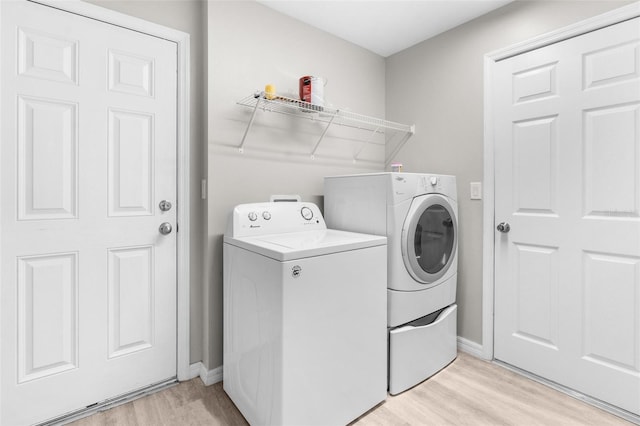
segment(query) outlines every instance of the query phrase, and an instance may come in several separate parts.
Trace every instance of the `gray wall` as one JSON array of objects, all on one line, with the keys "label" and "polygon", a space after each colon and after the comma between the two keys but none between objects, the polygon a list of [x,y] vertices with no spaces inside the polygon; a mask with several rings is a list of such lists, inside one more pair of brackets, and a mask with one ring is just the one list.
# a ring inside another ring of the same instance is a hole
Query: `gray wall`
[{"label": "gray wall", "polygon": [[202,0],[83,0],[90,3],[185,32],[190,34],[190,66],[191,70],[190,87],[191,100],[190,105],[191,116],[190,149],[190,176],[192,191],[190,195],[191,222],[190,243],[191,260],[190,265],[190,295],[191,301],[190,320],[191,324],[190,343],[190,361],[195,362],[202,360],[203,338],[202,334],[203,310],[202,296],[203,292],[204,250],[206,223],[206,201],[200,198],[200,180],[206,177],[206,147],[205,142],[206,120],[205,60],[206,3]]},{"label": "gray wall", "polygon": [[631,2],[607,1],[517,1],[495,11],[392,56],[387,59],[386,78],[386,119],[416,122],[416,133],[394,159],[403,163],[405,171],[453,174],[458,177],[459,219],[458,335],[473,342],[482,343],[482,201],[470,200],[469,184],[483,179],[483,58],[485,54],[531,38],[624,5]]},{"label": "gray wall", "polygon": [[[300,194],[305,201],[322,202],[323,176],[382,170],[382,166],[373,164],[352,164],[349,158],[361,144],[339,139],[335,136],[355,136],[341,128],[331,129],[327,140],[322,143],[320,152],[343,160],[309,159],[308,154],[319,137],[323,127],[315,123],[267,112],[259,111],[246,142],[244,154],[239,154],[237,149],[250,117],[250,109],[236,105],[236,101],[264,88],[265,84],[274,84],[278,93],[297,97],[298,77],[306,75],[326,76],[325,98],[328,103],[363,114],[384,117],[385,60],[377,55],[287,17],[255,2],[233,1],[213,1],[208,4],[209,118],[208,140],[209,157],[208,275],[205,300],[205,335],[209,340],[204,357],[207,367],[212,368],[222,365],[222,235],[226,229],[228,215],[234,206],[241,203],[267,201],[272,194]],[[364,152],[365,159],[382,161],[385,149]]]}]

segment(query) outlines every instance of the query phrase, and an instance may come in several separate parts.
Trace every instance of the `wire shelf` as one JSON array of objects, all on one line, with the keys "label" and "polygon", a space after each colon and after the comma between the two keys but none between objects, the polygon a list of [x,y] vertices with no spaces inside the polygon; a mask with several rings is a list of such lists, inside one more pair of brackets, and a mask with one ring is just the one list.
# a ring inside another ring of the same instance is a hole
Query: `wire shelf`
[{"label": "wire shelf", "polygon": [[[264,92],[257,92],[236,102],[240,105],[254,109],[246,130],[239,148],[240,152],[243,152],[247,135],[253,123],[257,110],[273,112],[293,116],[300,119],[305,119],[320,122],[327,124],[310,155],[314,157],[316,151],[330,126],[337,125],[373,132],[373,135],[386,133],[386,129],[401,134],[400,139],[391,155],[385,160],[386,164],[399,150],[410,137],[415,133],[414,125],[408,125],[329,107],[316,105],[296,99],[280,96],[276,96],[271,99],[267,99]],[[357,161],[357,155],[353,160]]]}]

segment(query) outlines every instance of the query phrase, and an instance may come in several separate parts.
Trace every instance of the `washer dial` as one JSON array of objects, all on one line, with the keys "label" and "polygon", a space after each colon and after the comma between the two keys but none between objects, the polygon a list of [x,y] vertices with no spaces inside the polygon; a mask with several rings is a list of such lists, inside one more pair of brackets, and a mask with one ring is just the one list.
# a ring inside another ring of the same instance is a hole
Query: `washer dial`
[{"label": "washer dial", "polygon": [[309,207],[302,207],[301,212],[302,217],[306,220],[310,220],[314,217],[313,212]]}]

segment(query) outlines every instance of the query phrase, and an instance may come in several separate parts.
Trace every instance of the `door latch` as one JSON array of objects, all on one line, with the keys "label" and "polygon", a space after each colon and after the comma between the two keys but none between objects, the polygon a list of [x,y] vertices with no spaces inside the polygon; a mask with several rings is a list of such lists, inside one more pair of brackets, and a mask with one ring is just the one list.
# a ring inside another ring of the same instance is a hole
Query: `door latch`
[{"label": "door latch", "polygon": [[169,211],[172,207],[172,203],[167,200],[162,200],[159,204],[159,209],[164,212],[167,211]]}]

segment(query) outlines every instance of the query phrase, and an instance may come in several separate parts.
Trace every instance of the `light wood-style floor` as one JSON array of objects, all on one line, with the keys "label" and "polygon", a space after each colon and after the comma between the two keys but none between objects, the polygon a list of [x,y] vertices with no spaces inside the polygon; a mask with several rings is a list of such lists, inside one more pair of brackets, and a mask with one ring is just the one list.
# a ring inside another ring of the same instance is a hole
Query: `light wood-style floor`
[{"label": "light wood-style floor", "polygon": [[[390,396],[382,403],[355,421],[351,426],[396,425],[516,425],[528,426],[541,425],[547,426],[592,425],[632,425],[629,422],[491,363],[476,358],[461,352],[457,359],[448,367],[423,383],[397,396]],[[73,426],[114,425],[155,425],[247,425],[246,421],[224,392],[220,383],[207,387],[197,378],[154,394],[74,422]]]}]

